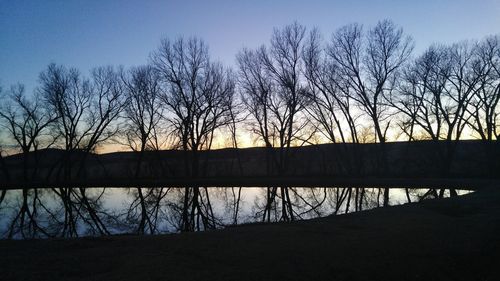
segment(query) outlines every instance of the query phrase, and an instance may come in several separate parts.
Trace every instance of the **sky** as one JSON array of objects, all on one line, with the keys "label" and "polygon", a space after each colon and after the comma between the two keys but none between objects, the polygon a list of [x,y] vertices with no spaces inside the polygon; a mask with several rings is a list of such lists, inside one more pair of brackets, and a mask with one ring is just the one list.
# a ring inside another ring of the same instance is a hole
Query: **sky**
[{"label": "sky", "polygon": [[208,43],[211,56],[229,66],[235,66],[235,54],[244,47],[254,48],[268,43],[273,29],[297,21],[309,28],[318,27],[326,39],[338,28],[346,24],[357,22],[368,28],[383,19],[390,19],[403,28],[405,32],[413,37],[416,43],[415,54],[420,53],[432,43],[450,43],[468,39],[480,39],[488,35],[500,33],[500,0],[448,0],[392,1],[388,0],[356,1],[258,1],[221,1],[217,0],[209,1],[104,1],[48,0],[44,1],[0,0],[0,86],[5,88],[17,82],[24,83],[29,93],[37,85],[38,75],[51,62],[77,68],[86,75],[92,67],[104,65],[121,65],[128,67],[147,63],[149,54],[156,49],[162,37],[195,36],[202,38]]}]

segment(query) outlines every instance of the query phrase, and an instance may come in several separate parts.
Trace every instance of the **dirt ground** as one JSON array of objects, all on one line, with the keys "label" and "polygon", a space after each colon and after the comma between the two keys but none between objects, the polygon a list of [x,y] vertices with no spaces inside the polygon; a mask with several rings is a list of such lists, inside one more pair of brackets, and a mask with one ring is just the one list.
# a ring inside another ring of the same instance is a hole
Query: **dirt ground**
[{"label": "dirt ground", "polygon": [[457,198],[433,200],[418,204],[411,204],[301,222],[242,226],[217,231],[156,236],[121,236],[60,240],[0,241],[0,280],[217,280],[486,280],[500,280],[500,191],[490,188]]}]

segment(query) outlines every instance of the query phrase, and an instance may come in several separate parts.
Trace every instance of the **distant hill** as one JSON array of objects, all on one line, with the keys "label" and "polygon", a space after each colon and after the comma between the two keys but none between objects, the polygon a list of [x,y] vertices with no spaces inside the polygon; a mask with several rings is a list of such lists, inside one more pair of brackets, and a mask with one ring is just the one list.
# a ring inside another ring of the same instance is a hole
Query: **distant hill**
[{"label": "distant hill", "polygon": [[[339,179],[428,178],[432,179],[453,178],[495,179],[500,177],[500,142],[462,141],[452,143],[427,141],[399,142],[380,144],[325,144],[290,148],[288,154],[278,149],[254,148],[234,149],[230,148],[208,151],[200,151],[199,156],[199,173],[196,180],[191,175],[192,154],[177,150],[151,151],[143,153],[139,174],[137,171],[140,154],[136,152],[120,152],[104,154],[95,154],[76,151],[69,154],[63,150],[47,149],[29,154],[26,159],[20,154],[4,157],[3,172],[0,182],[2,188],[27,185],[40,186],[62,185],[79,186],[128,186],[137,184],[150,185],[157,185],[183,183],[194,181],[198,184],[221,183],[228,186],[233,180],[237,184],[266,182],[271,179],[297,179],[298,183],[307,184],[308,180],[335,178]],[[283,165],[280,161],[286,154],[287,164]]]}]

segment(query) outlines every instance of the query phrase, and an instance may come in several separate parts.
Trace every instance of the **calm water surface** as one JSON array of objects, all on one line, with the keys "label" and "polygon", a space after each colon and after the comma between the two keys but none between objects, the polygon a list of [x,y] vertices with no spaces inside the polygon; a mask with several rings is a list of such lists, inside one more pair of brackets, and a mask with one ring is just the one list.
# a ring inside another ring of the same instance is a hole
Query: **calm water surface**
[{"label": "calm water surface", "polygon": [[[211,228],[222,228],[229,225],[265,221],[269,222],[287,220],[300,220],[365,210],[382,206],[383,190],[375,188],[336,188],[332,187],[306,188],[295,187],[287,189],[288,196],[278,191],[270,204],[268,188],[226,188],[210,187],[199,189],[197,198],[193,197],[191,188],[186,198],[186,188],[99,188],[75,189],[31,189],[26,191],[18,190],[7,191],[3,200],[0,204],[0,237],[17,239],[30,238],[91,236],[132,233],[137,234],[157,234],[178,232],[183,230],[183,223],[188,216],[192,219],[193,231]],[[396,205],[419,201],[439,196],[439,189],[435,193],[428,189],[416,189],[390,188],[389,205]],[[441,196],[448,197],[450,192],[446,190]],[[470,191],[458,190],[459,196]]]}]

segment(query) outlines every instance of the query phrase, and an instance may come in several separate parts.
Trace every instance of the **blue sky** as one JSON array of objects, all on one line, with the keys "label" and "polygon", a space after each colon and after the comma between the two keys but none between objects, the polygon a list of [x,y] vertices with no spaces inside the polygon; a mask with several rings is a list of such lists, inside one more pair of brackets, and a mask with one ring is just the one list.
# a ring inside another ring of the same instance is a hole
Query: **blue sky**
[{"label": "blue sky", "polygon": [[393,1],[387,0],[359,1],[237,1],[82,1],[50,1],[0,0],[0,83],[4,88],[18,82],[25,83],[29,92],[36,86],[39,73],[51,62],[79,68],[85,74],[93,67],[107,64],[130,66],[147,63],[148,54],[157,47],[161,38],[166,36],[174,38],[180,35],[201,37],[209,44],[211,56],[228,65],[234,65],[235,55],[242,47],[255,47],[268,42],[273,29],[290,23],[296,20],[309,28],[317,26],[326,38],[340,26],[356,21],[368,27],[383,19],[391,19],[415,39],[417,54],[434,42],[446,43],[469,39],[480,39],[487,35],[500,33],[500,0],[477,0]]}]

